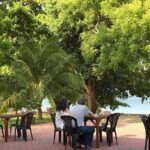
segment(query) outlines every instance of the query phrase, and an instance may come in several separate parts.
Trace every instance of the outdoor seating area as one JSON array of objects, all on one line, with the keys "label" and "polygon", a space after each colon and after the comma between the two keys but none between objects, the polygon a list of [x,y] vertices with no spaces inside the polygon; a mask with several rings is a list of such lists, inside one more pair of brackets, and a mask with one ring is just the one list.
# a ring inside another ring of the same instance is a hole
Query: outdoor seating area
[{"label": "outdoor seating area", "polygon": [[[133,116],[121,115],[118,122],[117,128],[118,142],[118,146],[114,140],[110,147],[108,146],[105,133],[103,136],[104,137],[99,149],[106,150],[144,150],[145,140],[145,130],[142,122],[139,115],[137,116]],[[14,138],[9,138],[7,143],[5,143],[1,133],[0,135],[0,148],[3,150],[9,150],[7,149],[16,150],[24,150],[28,149],[37,150],[47,150],[51,149],[58,150],[64,150],[65,148],[63,142],[59,143],[58,136],[56,136],[56,140],[54,145],[53,143],[53,139],[54,127],[52,122],[50,123],[42,124],[38,125],[34,125],[32,126],[32,130],[34,135],[34,139],[33,141],[29,135],[28,140],[29,141],[25,142],[21,139],[23,138],[17,139],[19,140],[14,141]],[[93,150],[96,149],[96,145],[95,140],[96,137],[94,133],[94,135]],[[69,143],[67,146],[67,150],[72,150],[72,147],[69,146]],[[92,124],[89,121],[88,124]]]},{"label": "outdoor seating area", "polygon": [[0,150],[75,150],[79,149],[122,150],[150,150],[150,0],[0,0]]},{"label": "outdoor seating area", "polygon": [[[3,121],[3,125],[1,125],[2,133],[5,143],[6,141],[7,143],[10,135],[11,138],[12,128],[14,128],[14,140],[16,140],[16,134],[18,134],[18,140],[21,136],[22,133],[23,140],[27,141],[27,131],[29,128],[31,136],[32,140],[33,140],[32,130],[31,129],[31,125],[34,113],[32,112],[26,112],[28,113],[20,114],[8,114],[0,115],[0,117]],[[9,127],[8,129],[9,123],[9,122],[11,118],[16,118],[16,123],[12,124],[10,124],[10,134],[9,131]],[[3,126],[4,124],[4,128]]]},{"label": "outdoor seating area", "polygon": [[[82,141],[84,138],[84,133],[86,137],[86,133],[80,131],[80,127],[78,125],[78,119],[77,119],[70,115],[62,115],[61,118],[64,124],[64,129],[57,127],[57,123],[56,119],[58,119],[56,115],[58,115],[58,111],[52,112],[46,114],[52,119],[47,123],[36,125],[32,125],[32,122],[34,114],[33,112],[27,112],[19,114],[8,114],[0,115],[0,117],[3,121],[3,124],[1,124],[2,133],[0,137],[0,144],[3,150],[8,149],[10,145],[13,145],[13,148],[18,145],[22,150],[26,150],[22,145],[26,144],[31,146],[31,149],[40,149],[41,146],[43,150],[52,147],[57,150],[64,149],[75,149],[73,150],[80,149],[87,149],[86,147],[84,148],[78,147],[79,139]],[[150,136],[149,132],[150,122],[150,115],[129,115],[117,113],[110,113],[100,112],[99,114],[95,114],[92,116],[84,116],[84,126],[94,128],[94,133],[92,145],[89,149],[116,150],[126,150],[130,149],[137,150],[150,150],[150,139],[149,141]],[[57,102],[57,108],[65,107],[67,103],[66,99],[63,98]],[[82,97],[78,100],[78,104],[74,107],[84,107],[84,103],[83,105],[79,104],[85,101]],[[16,122],[12,124],[9,122],[11,118],[15,118]],[[28,129],[31,132],[29,137]],[[10,133],[9,130],[9,125],[10,127]],[[34,139],[32,138],[34,134]]]},{"label": "outdoor seating area", "polygon": [[100,142],[102,142],[102,130],[104,133],[105,131],[107,136],[106,139],[107,137],[107,142],[109,146],[110,146],[113,140],[113,132],[115,134],[116,142],[117,145],[118,143],[117,139],[117,135],[116,128],[117,124],[120,114],[118,113],[114,113],[116,114],[112,114],[107,117],[106,121],[107,122],[101,125],[103,126],[100,126],[100,131],[99,129],[100,133]]}]

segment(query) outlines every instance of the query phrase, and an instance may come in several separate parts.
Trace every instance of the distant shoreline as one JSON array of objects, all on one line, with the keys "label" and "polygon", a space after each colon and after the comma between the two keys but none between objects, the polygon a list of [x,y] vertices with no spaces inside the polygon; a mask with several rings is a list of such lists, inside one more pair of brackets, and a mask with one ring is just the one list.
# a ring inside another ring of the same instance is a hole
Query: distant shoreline
[{"label": "distant shoreline", "polygon": [[126,113],[120,113],[122,115],[131,116],[135,116],[146,115],[150,115],[148,114],[144,114],[140,113],[142,114],[138,114]]}]

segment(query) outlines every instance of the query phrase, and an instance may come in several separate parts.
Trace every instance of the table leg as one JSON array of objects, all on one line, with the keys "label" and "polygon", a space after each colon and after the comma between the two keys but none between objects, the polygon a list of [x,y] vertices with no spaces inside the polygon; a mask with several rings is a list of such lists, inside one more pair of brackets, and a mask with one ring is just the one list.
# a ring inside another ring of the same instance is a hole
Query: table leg
[{"label": "table leg", "polygon": [[9,119],[8,118],[4,118],[6,119],[3,119],[4,127],[5,137],[4,135],[5,141],[6,142],[8,142],[8,123]]},{"label": "table leg", "polygon": [[96,120],[96,148],[99,148],[100,147],[99,142],[100,142],[99,135],[99,122],[101,121]]}]

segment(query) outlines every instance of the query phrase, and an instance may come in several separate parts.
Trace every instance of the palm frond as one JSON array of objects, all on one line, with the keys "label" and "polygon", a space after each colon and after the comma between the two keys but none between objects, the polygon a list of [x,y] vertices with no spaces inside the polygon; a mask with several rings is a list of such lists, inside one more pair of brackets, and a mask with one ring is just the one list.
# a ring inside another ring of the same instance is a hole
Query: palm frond
[{"label": "palm frond", "polygon": [[17,99],[16,94],[14,94],[12,95],[5,100],[2,104],[0,108],[0,114],[5,113],[3,112],[7,112],[9,106],[13,103],[15,103],[16,99]]},{"label": "palm frond", "polygon": [[3,100],[3,102],[1,104],[0,110],[0,114],[4,113],[5,111],[6,113],[9,107],[10,106],[14,104],[17,100],[18,99],[22,97],[22,93],[23,95],[26,91],[26,89],[23,89],[21,90],[17,93],[15,92],[11,95],[8,97],[6,98],[8,99]]}]

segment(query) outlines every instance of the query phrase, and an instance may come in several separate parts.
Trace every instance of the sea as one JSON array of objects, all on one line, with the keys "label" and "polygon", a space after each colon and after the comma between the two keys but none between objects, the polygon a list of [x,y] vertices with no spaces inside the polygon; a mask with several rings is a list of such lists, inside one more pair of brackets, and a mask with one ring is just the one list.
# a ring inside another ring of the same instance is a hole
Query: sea
[{"label": "sea", "polygon": [[[109,110],[111,109],[109,107],[104,108],[106,109],[102,108],[102,111],[110,111],[114,113],[115,112],[123,113],[128,114],[150,114],[150,98],[146,99],[145,99],[143,103],[142,102],[140,97],[132,96],[131,96],[126,99],[119,99],[119,101],[127,103],[130,106],[128,107],[121,107],[121,106],[114,110],[115,111]],[[48,110],[46,109],[51,107],[51,105],[48,100],[49,99],[45,98],[42,103],[42,110],[44,111]]]}]

